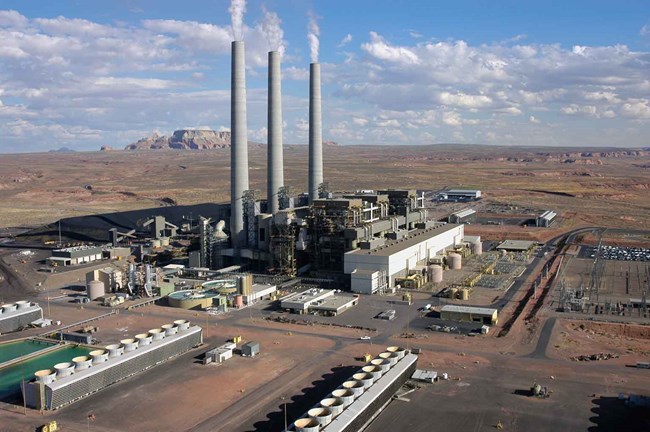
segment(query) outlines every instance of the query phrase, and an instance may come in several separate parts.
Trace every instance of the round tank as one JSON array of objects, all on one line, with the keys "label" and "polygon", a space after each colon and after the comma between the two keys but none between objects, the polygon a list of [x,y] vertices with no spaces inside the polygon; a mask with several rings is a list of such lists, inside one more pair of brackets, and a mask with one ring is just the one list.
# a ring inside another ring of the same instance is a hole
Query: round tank
[{"label": "round tank", "polygon": [[398,359],[398,355],[394,353],[388,352],[384,352],[380,354],[379,353],[379,358],[381,358],[385,360],[388,360],[391,367],[396,364]]},{"label": "round tank", "polygon": [[16,304],[17,310],[22,310],[30,307],[30,303],[29,301],[21,300],[22,301],[18,301],[14,304]]},{"label": "round tank", "polygon": [[448,264],[450,269],[452,269],[456,270],[461,269],[462,265],[461,266],[462,259],[461,255],[460,255],[456,253],[449,253],[447,257]]},{"label": "round tank", "polygon": [[178,328],[180,331],[184,331],[189,329],[190,323],[188,320],[184,320],[183,319],[179,320],[175,320],[174,323]]},{"label": "round tank", "polygon": [[333,417],[334,417],[341,413],[345,406],[343,399],[334,397],[335,398],[327,398],[320,401],[320,405],[327,408],[331,410]]},{"label": "round tank", "polygon": [[72,358],[72,362],[74,363],[75,367],[75,371],[81,370],[89,368],[92,364],[92,359],[88,356],[80,356]]},{"label": "round tank", "polygon": [[345,389],[351,390],[355,396],[356,397],[360,396],[363,392],[365,388],[365,387],[363,383],[355,380],[351,380],[349,381],[345,381],[342,386]]},{"label": "round tank", "polygon": [[383,373],[382,369],[378,366],[372,365],[368,365],[370,366],[365,366],[362,368],[362,372],[370,374],[373,376],[373,380],[375,381],[381,377]]},{"label": "round tank", "polygon": [[502,249],[501,252],[501,256],[503,257],[507,256],[507,251],[504,249]]},{"label": "round tank", "polygon": [[460,290],[460,296],[461,300],[469,300],[469,289],[465,288],[464,288]]},{"label": "round tank", "polygon": [[244,304],[243,303],[243,296],[241,295],[236,295],[234,299],[234,306],[237,308],[242,308]]},{"label": "round tank", "polygon": [[54,366],[54,370],[55,368],[57,378],[60,378],[65,377],[71,375],[74,371],[75,368],[73,363],[69,362],[62,362],[64,363],[59,363],[55,365]]},{"label": "round tank", "polygon": [[308,415],[316,420],[319,424],[323,426],[329,424],[332,420],[333,414],[330,408],[324,407],[317,407],[309,410]]},{"label": "round tank", "polygon": [[87,295],[90,300],[95,300],[105,295],[105,286],[103,282],[98,280],[93,280],[88,282],[87,287]]},{"label": "round tank", "polygon": [[398,359],[399,359],[403,358],[406,353],[406,351],[404,348],[396,346],[391,346],[386,349],[387,352],[395,353],[396,354]]},{"label": "round tank", "polygon": [[124,346],[123,348],[120,344],[112,344],[105,347],[105,348],[108,352],[108,357],[111,358],[117,357],[123,354],[124,350]]},{"label": "round tank", "polygon": [[108,360],[108,353],[104,350],[99,349],[101,350],[95,350],[90,352],[89,355],[92,359],[92,364],[96,364],[104,362]]},{"label": "round tank", "polygon": [[443,270],[442,266],[438,265],[430,265],[428,268],[430,282],[435,283],[441,283],[443,280]]},{"label": "round tank", "polygon": [[475,240],[471,245],[471,250],[472,254],[477,255],[482,255],[482,242],[479,240]]},{"label": "round tank", "polygon": [[347,389],[337,389],[332,392],[332,396],[336,398],[341,399],[343,402],[344,406],[348,406],[349,405],[353,402],[354,398],[354,394],[351,390]]},{"label": "round tank", "polygon": [[388,371],[389,370],[391,365],[389,361],[381,358],[371,360],[371,365],[376,366],[380,368],[382,372],[382,374]]},{"label": "round tank", "polygon": [[449,298],[452,299],[456,299],[458,295],[458,289],[456,288],[451,288],[449,291]]},{"label": "round tank", "polygon": [[295,428],[297,432],[317,432],[320,428],[320,423],[316,419],[309,417],[305,418],[300,418],[294,422]]},{"label": "round tank", "polygon": [[365,388],[369,388],[373,383],[374,379],[372,374],[363,372],[359,373],[357,373],[352,376],[353,379],[359,381],[363,383]]},{"label": "round tank", "polygon": [[151,243],[152,247],[155,248],[160,248],[162,245],[162,243],[160,239],[153,239]]},{"label": "round tank", "polygon": [[153,341],[158,341],[164,339],[165,335],[164,331],[160,328],[155,328],[157,329],[152,329],[148,332],[150,336],[151,336]]},{"label": "round tank", "polygon": [[37,381],[42,383],[47,384],[54,382],[56,379],[56,372],[52,369],[43,369],[45,370],[40,370],[35,372],[34,374]]},{"label": "round tank", "polygon": [[168,237],[161,237],[160,242],[161,242],[161,246],[169,246],[170,244],[170,238]]},{"label": "round tank", "polygon": [[151,336],[147,334],[138,334],[134,337],[138,342],[138,346],[140,347],[151,344],[152,340],[152,336]]},{"label": "round tank", "polygon": [[10,304],[6,304],[2,307],[4,312],[6,313],[14,311],[17,309],[17,305],[12,303],[8,303]]},{"label": "round tank", "polygon": [[119,342],[123,345],[124,351],[125,353],[128,352],[134,351],[138,346],[138,342],[133,338],[128,338],[130,339],[124,339]]},{"label": "round tank", "polygon": [[165,331],[165,335],[168,336],[170,336],[176,334],[178,331],[178,327],[177,327],[173,324],[165,324],[160,327]]}]

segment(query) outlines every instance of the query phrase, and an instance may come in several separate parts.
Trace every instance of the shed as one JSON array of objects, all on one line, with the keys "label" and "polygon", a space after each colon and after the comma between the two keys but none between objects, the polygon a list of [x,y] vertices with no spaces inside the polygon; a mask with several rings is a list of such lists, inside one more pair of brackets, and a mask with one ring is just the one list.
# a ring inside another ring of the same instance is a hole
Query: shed
[{"label": "shed", "polygon": [[258,342],[249,342],[241,346],[241,352],[242,356],[255,357],[258,353],[259,355],[260,347]]}]

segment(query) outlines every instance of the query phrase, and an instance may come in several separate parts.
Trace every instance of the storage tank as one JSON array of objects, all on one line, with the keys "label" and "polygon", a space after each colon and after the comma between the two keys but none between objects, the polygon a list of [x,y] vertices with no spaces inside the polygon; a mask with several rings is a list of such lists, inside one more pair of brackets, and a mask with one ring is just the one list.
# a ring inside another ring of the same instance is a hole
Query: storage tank
[{"label": "storage tank", "polygon": [[138,346],[140,347],[145,346],[151,344],[152,340],[152,336],[147,334],[136,334],[135,338],[138,342]]},{"label": "storage tank", "polygon": [[479,240],[475,240],[475,241],[471,243],[471,248],[472,254],[477,255],[482,255],[482,242]]},{"label": "storage tank", "polygon": [[456,288],[451,288],[449,291],[449,298],[452,299],[456,299],[458,295],[458,289]]},{"label": "storage tank", "polygon": [[456,253],[449,253],[447,257],[447,260],[449,268],[452,269],[456,270],[461,269],[462,263],[461,265],[462,256]]},{"label": "storage tank", "polygon": [[162,237],[160,238],[161,246],[169,246],[170,244],[170,238],[168,237]]},{"label": "storage tank", "polygon": [[387,372],[390,369],[391,365],[389,361],[381,358],[379,358],[371,360],[370,364],[374,366],[376,366],[380,368],[382,372],[382,374]]},{"label": "storage tank", "polygon": [[165,324],[160,327],[165,331],[165,335],[168,336],[170,336],[176,334],[178,331],[178,327],[177,327],[173,324]]},{"label": "storage tank", "polygon": [[90,352],[89,354],[92,359],[92,364],[97,364],[102,363],[108,360],[108,353],[104,350],[99,349],[101,350],[95,350]]},{"label": "storage tank", "polygon": [[127,338],[129,339],[124,339],[120,341],[124,349],[124,353],[133,351],[137,348],[138,344],[134,338]]},{"label": "storage tank", "polygon": [[332,398],[327,398],[320,401],[320,405],[331,410],[333,418],[342,412],[345,406],[343,399],[334,397]]},{"label": "storage tank", "polygon": [[88,282],[87,287],[87,295],[90,300],[95,300],[105,295],[105,287],[104,282],[97,280],[93,280]]},{"label": "storage tank", "polygon": [[151,336],[153,341],[159,341],[163,339],[164,339],[165,335],[164,331],[160,328],[154,328],[156,329],[152,329],[148,332],[150,336]]},{"label": "storage tank", "polygon": [[389,363],[391,367],[397,363],[398,358],[397,354],[389,352],[384,352],[378,355],[379,358],[389,361]]},{"label": "storage tank", "polygon": [[20,300],[22,301],[17,301],[16,304],[17,310],[21,310],[29,308],[30,304],[30,302],[25,300]]},{"label": "storage tank", "polygon": [[124,353],[124,347],[119,344],[112,344],[105,347],[105,348],[108,352],[108,358],[112,358],[120,356]]},{"label": "storage tank", "polygon": [[438,265],[430,265],[428,268],[429,278],[430,282],[435,283],[441,283],[443,280],[443,270],[442,266]]},{"label": "storage tank", "polygon": [[469,300],[469,289],[465,288],[464,288],[460,290],[460,296],[461,300]]},{"label": "storage tank", "polygon": [[74,363],[75,367],[75,371],[77,371],[89,368],[92,364],[92,359],[88,356],[80,356],[72,358],[72,362]]},{"label": "storage tank", "polygon": [[188,320],[184,320],[183,319],[179,320],[175,320],[174,323],[179,329],[179,331],[184,331],[189,329],[190,323]]},{"label": "storage tank", "polygon": [[15,311],[17,309],[17,305],[12,303],[7,304],[3,305],[3,312],[7,313]]},{"label": "storage tank", "polygon": [[74,371],[75,367],[73,363],[69,362],[63,362],[55,365],[54,368],[56,372],[57,379],[71,375]]},{"label": "storage tank", "polygon": [[368,373],[372,375],[373,375],[373,380],[375,381],[380,378],[383,374],[383,373],[382,369],[378,366],[372,365],[368,365],[370,366],[365,366],[362,368],[362,372]]},{"label": "storage tank", "polygon": [[54,382],[56,379],[56,372],[52,369],[45,369],[43,370],[39,370],[34,373],[34,375],[37,381],[44,384],[48,384]]},{"label": "storage tank", "polygon": [[345,389],[351,390],[355,396],[356,397],[360,396],[364,391],[365,387],[363,383],[355,380],[351,380],[349,381],[345,381],[341,386]]},{"label": "storage tank", "polygon": [[406,351],[404,348],[396,346],[391,346],[386,349],[387,352],[395,353],[397,356],[398,360],[404,357],[406,353]]},{"label": "storage tank", "polygon": [[160,248],[162,245],[162,243],[160,239],[153,239],[151,243],[152,247],[155,248]]},{"label": "storage tank", "polygon": [[374,380],[373,375],[369,373],[361,372],[362,373],[357,373],[352,376],[353,379],[363,383],[364,387],[368,388],[372,385]]},{"label": "storage tank", "polygon": [[347,389],[337,389],[332,392],[332,396],[336,398],[341,399],[343,402],[344,406],[347,406],[351,404],[354,400],[354,394],[351,390]]},{"label": "storage tank", "polygon": [[308,415],[313,418],[322,426],[329,424],[332,420],[333,416],[331,409],[324,407],[317,407],[309,410]]},{"label": "storage tank", "polygon": [[320,423],[315,419],[310,417],[300,418],[294,422],[296,432],[318,432],[320,427]]},{"label": "storage tank", "polygon": [[242,308],[244,304],[243,303],[243,296],[241,295],[236,295],[234,301],[234,306],[237,308]]}]

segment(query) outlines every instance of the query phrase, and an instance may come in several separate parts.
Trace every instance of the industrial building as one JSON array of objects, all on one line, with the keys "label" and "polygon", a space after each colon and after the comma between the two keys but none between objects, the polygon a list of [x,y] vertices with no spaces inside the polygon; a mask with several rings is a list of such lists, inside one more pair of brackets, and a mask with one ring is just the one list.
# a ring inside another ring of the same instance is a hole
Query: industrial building
[{"label": "industrial building", "polygon": [[334,290],[314,289],[288,295],[280,300],[281,308],[285,309],[297,314],[316,313],[329,316],[335,316],[356,305],[359,299],[357,295],[338,293]]},{"label": "industrial building", "polygon": [[242,356],[251,357],[253,357],[260,353],[260,346],[258,342],[252,342],[252,341],[242,345],[241,350],[241,352]]},{"label": "industrial building", "polygon": [[555,219],[557,215],[555,212],[548,210],[543,213],[536,218],[536,226],[539,227],[548,227],[552,224]]},{"label": "industrial building", "polygon": [[52,256],[48,259],[52,265],[65,266],[87,263],[102,259],[102,252],[103,250],[101,246],[75,246],[77,247],[72,247],[54,250],[52,252]]},{"label": "industrial building", "polygon": [[109,345],[104,349],[98,349],[90,352],[89,356],[74,357],[70,362],[60,363],[49,369],[37,371],[33,380],[26,383],[23,389],[23,395],[26,405],[36,409],[55,410],[83,398],[104,388],[156,365],[189,350],[202,343],[202,329],[197,326],[191,326],[187,320],[178,320],[171,324],[164,326],[122,341],[118,344]]},{"label": "industrial building", "polygon": [[496,247],[497,250],[513,252],[524,252],[529,250],[533,248],[536,243],[532,241],[520,240],[505,240]]},{"label": "industrial building", "polygon": [[469,223],[474,221],[476,217],[476,211],[472,209],[465,209],[460,211],[453,213],[448,217],[448,222],[451,223],[458,224]]},{"label": "industrial building", "polygon": [[88,284],[92,281],[98,281],[102,282],[106,291],[110,292],[114,292],[118,291],[122,288],[124,276],[124,272],[114,267],[106,267],[101,269],[97,269],[86,273],[86,283]]},{"label": "industrial building", "polygon": [[43,319],[43,312],[41,307],[36,303],[22,300],[15,303],[8,303],[0,306],[0,334],[2,334],[18,330],[28,326],[33,322]]},{"label": "industrial building", "polygon": [[232,357],[233,351],[236,347],[236,344],[232,342],[228,342],[218,347],[213,349],[206,352],[204,356],[204,364],[215,363],[222,363],[226,360]]},{"label": "industrial building", "polygon": [[465,189],[452,189],[450,190],[441,191],[437,194],[436,199],[440,201],[452,201],[456,202],[461,201],[475,201],[481,199],[481,190]]},{"label": "industrial building", "polygon": [[490,325],[496,325],[498,322],[498,313],[497,309],[468,306],[446,305],[442,307],[440,314],[441,319],[453,321],[474,322]]}]

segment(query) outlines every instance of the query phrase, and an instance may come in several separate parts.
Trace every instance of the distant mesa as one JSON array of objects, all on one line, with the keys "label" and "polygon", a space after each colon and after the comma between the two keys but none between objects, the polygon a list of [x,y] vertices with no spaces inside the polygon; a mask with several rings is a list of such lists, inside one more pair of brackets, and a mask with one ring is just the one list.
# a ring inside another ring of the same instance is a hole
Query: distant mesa
[{"label": "distant mesa", "polygon": [[171,137],[166,136],[155,133],[148,137],[143,138],[136,142],[126,146],[124,150],[146,150],[187,149],[195,150],[225,148],[230,147],[230,132],[219,132],[211,130],[193,130],[183,129],[174,131]]},{"label": "distant mesa", "polygon": [[321,143],[325,146],[337,146],[340,144],[334,141],[329,140],[325,140]]},{"label": "distant mesa", "polygon": [[107,145],[102,145],[100,149],[100,151],[106,152],[113,151],[113,148],[111,146]]}]

